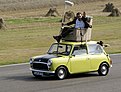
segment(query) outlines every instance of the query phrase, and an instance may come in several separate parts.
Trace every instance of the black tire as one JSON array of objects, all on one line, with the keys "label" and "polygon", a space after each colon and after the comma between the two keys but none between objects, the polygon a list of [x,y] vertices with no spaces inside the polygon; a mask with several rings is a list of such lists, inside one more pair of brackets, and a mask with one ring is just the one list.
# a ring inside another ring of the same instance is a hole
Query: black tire
[{"label": "black tire", "polygon": [[67,69],[66,68],[61,66],[62,67],[59,67],[56,71],[56,77],[60,80],[62,80],[66,78],[67,76]]},{"label": "black tire", "polygon": [[37,78],[41,78],[42,76],[41,75],[37,75],[33,72],[35,71],[32,71],[33,76]]},{"label": "black tire", "polygon": [[101,64],[98,70],[98,74],[101,76],[106,76],[108,74],[109,70],[109,68],[107,64],[103,63],[104,64]]}]

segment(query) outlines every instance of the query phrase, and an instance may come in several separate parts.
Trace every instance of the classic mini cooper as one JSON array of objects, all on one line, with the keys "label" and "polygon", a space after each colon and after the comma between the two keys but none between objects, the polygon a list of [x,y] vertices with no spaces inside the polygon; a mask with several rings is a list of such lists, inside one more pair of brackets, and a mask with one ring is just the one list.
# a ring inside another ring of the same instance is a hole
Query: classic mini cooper
[{"label": "classic mini cooper", "polygon": [[98,72],[98,74],[102,76],[106,76],[107,75],[112,64],[112,62],[108,54],[104,51],[103,46],[102,46],[95,41],[91,41],[87,42],[69,42],[53,43],[48,52],[44,55],[32,57],[30,60],[30,70],[31,70],[33,75],[36,77],[50,76],[53,75],[57,77],[57,78],[61,80],[67,77],[68,74],[84,73],[87,72]]}]

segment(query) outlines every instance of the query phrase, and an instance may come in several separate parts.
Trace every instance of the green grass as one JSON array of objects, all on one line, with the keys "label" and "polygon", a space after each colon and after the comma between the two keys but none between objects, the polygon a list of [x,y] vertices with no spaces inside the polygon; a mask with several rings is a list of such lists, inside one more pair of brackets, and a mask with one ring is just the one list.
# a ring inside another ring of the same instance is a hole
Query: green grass
[{"label": "green grass", "polygon": [[46,17],[44,18],[28,18],[14,19],[10,19],[6,20],[8,24],[20,24],[33,23],[35,22],[38,23],[36,22],[40,23],[38,22],[45,23],[50,23],[55,22],[59,22],[60,20],[59,19],[61,18],[53,17]]},{"label": "green grass", "polygon": [[[6,31],[2,30],[0,32],[0,38],[1,36],[0,43],[0,65],[15,63],[17,63],[28,62],[29,58],[34,55],[39,55],[47,52],[47,51],[49,47],[54,41],[52,37],[54,34],[58,34],[58,33],[60,29],[60,23],[58,22],[56,22],[60,20],[60,18],[39,18],[41,19],[30,18],[30,20],[28,19],[13,19],[5,20],[6,24],[10,26],[9,27]],[[14,27],[14,25],[16,26],[15,28],[10,28],[13,26]],[[40,21],[41,22],[36,22],[36,21]],[[30,26],[30,25],[34,25],[35,26]],[[23,27],[24,25],[24,29]],[[34,24],[35,23],[37,24]]]},{"label": "green grass", "polygon": [[[6,23],[8,27],[6,31],[2,30],[0,32],[0,65],[8,64],[19,63],[28,62],[30,57],[37,55],[45,54],[47,51],[50,45],[55,41],[52,36],[58,34],[61,26],[60,19],[59,17],[52,18],[48,18],[44,17],[46,18],[31,18],[13,19],[9,19],[5,20]],[[105,49],[109,53],[121,53],[120,47],[121,49],[121,42],[120,44],[121,38],[121,25],[120,27],[121,21],[121,17],[114,17],[94,16],[93,21],[94,19],[93,23],[92,40],[97,40],[97,41],[101,40],[105,42],[104,43],[110,44],[110,47]]]}]

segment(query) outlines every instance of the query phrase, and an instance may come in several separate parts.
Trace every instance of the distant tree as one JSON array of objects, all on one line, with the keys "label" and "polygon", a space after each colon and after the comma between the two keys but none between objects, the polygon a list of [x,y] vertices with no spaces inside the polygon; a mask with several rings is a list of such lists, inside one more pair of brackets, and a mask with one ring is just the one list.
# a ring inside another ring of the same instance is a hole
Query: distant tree
[{"label": "distant tree", "polygon": [[57,10],[56,8],[50,8],[46,15],[45,14],[46,17],[51,16],[55,16],[53,17],[59,16],[60,16],[60,15]]},{"label": "distant tree", "polygon": [[113,3],[109,3],[107,4],[106,4],[104,9],[103,12],[113,12],[111,11],[115,8],[114,7]]},{"label": "distant tree", "polygon": [[68,21],[72,21],[74,19],[75,15],[73,11],[67,11],[66,13],[65,11],[64,18],[64,22]]},{"label": "distant tree", "polygon": [[109,16],[121,16],[121,11],[120,13],[119,9],[116,8],[115,10],[114,8]]},{"label": "distant tree", "polygon": [[0,29],[1,29],[5,30],[6,28],[6,26],[3,18],[0,18]]}]

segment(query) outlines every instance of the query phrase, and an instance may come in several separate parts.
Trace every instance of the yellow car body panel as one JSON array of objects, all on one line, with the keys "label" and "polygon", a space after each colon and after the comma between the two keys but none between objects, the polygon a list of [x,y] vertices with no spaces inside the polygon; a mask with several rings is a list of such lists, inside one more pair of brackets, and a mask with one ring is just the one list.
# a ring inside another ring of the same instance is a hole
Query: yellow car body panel
[{"label": "yellow car body panel", "polygon": [[90,70],[90,62],[87,57],[86,55],[81,55],[83,56],[78,55],[80,56],[72,56],[74,57],[70,58],[70,62],[71,64],[70,65],[71,69],[70,70],[72,74],[75,73],[86,72]]},{"label": "yellow car body panel", "polygon": [[51,70],[54,71],[60,66],[65,66],[69,69],[70,69],[70,65],[69,58],[68,56],[61,56],[63,57],[55,58],[51,59],[53,63],[52,64]]},{"label": "yellow car body panel", "polygon": [[98,54],[96,55],[89,55],[89,60],[91,64],[90,72],[91,71],[93,71],[98,70],[101,63],[106,62],[110,65],[109,61],[105,54]]}]

